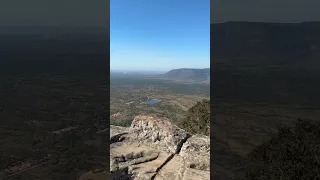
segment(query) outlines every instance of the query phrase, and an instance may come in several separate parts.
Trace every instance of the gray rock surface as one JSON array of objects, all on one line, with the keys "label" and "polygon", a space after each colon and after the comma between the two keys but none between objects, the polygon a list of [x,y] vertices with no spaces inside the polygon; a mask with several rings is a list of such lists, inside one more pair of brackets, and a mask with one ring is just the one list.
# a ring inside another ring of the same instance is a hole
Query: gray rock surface
[{"label": "gray rock surface", "polygon": [[182,144],[187,138],[187,132],[181,129],[176,125],[171,123],[169,119],[150,116],[137,116],[133,121],[130,128],[130,135],[133,139],[141,142],[150,143],[155,143],[156,145],[169,153],[176,153],[181,148]]},{"label": "gray rock surface", "polygon": [[193,180],[197,179],[201,180],[210,179],[210,141],[209,137],[200,135],[194,135],[187,140],[183,145],[179,153],[174,155],[173,159],[168,162],[158,173],[154,180],[164,180],[168,179],[179,180],[181,179],[186,180]]},{"label": "gray rock surface", "polygon": [[152,179],[165,180],[169,179],[178,180],[205,180],[210,179],[210,173],[209,169],[210,165],[210,141],[209,137],[200,135],[189,136],[186,131],[171,123],[170,119],[153,116],[137,116],[133,121],[130,128],[127,128],[115,126],[110,126],[110,138],[111,142],[110,149],[110,169],[111,179],[118,180],[124,179],[143,180],[148,180]]},{"label": "gray rock surface", "polygon": [[115,126],[111,125],[110,128],[110,141],[111,143],[116,142],[122,141],[124,139],[124,135],[128,134],[129,130],[130,129],[125,127]]}]

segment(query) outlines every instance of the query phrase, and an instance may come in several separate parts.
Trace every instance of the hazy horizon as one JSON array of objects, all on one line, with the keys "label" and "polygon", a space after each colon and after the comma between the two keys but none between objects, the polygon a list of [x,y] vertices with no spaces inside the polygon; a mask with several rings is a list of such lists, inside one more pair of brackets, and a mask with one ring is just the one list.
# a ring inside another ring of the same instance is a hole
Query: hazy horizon
[{"label": "hazy horizon", "polygon": [[210,69],[210,67],[199,68],[189,67],[179,67],[181,68],[166,69],[160,70],[162,69],[150,69],[146,70],[142,69],[138,70],[140,69],[110,69],[110,72],[139,72],[144,73],[142,72],[158,73],[163,73],[167,72],[171,70],[178,69]]},{"label": "hazy horizon", "polygon": [[144,0],[131,1],[129,0],[121,1],[111,0],[110,5],[110,66],[111,70],[128,69],[135,71],[167,71],[184,67],[199,68],[206,68],[210,67],[210,0],[198,2],[195,7],[195,0],[189,0],[185,1],[179,0],[175,1],[165,0],[162,1],[158,0],[154,1]]}]

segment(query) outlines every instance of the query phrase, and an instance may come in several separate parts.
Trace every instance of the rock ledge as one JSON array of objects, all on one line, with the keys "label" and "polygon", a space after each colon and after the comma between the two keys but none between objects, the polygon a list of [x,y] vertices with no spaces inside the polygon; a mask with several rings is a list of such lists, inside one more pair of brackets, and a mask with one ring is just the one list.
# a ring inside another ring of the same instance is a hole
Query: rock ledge
[{"label": "rock ledge", "polygon": [[111,179],[116,180],[149,180],[153,179],[158,180],[164,180],[168,179],[177,180],[210,180],[210,138],[202,135],[195,135],[191,136],[184,130],[172,123],[169,119],[153,116],[136,116],[132,122],[131,127],[127,128],[126,127],[110,126],[110,138],[111,142],[110,147],[110,169]]}]

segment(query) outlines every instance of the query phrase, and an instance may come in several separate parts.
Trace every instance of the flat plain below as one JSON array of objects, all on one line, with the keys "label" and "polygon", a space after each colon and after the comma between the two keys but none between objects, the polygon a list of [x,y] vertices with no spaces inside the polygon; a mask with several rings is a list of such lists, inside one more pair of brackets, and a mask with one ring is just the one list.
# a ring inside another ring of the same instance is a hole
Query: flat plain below
[{"label": "flat plain below", "polygon": [[[110,104],[111,124],[115,125],[128,126],[136,115],[143,115],[154,114],[167,117],[177,124],[184,116],[186,111],[195,104],[203,99],[210,99],[210,84],[200,84],[177,82],[156,78],[146,75],[133,76],[127,75],[118,75],[112,76],[111,74],[110,85]],[[146,104],[147,98],[160,100],[161,101],[154,104]]]}]

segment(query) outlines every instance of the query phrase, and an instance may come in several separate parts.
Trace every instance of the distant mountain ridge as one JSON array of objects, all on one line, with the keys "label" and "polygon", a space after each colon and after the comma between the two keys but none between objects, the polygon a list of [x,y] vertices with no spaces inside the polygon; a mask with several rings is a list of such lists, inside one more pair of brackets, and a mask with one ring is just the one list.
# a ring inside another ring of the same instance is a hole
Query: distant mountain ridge
[{"label": "distant mountain ridge", "polygon": [[182,81],[210,81],[210,68],[198,69],[186,68],[183,68],[179,69],[174,69],[164,74],[164,77],[168,79]]},{"label": "distant mountain ridge", "polygon": [[31,72],[43,73],[54,72],[71,72],[69,71],[85,72],[92,71],[92,69],[97,72],[108,72],[109,70],[106,59],[109,55],[109,50],[110,45],[107,31],[103,28],[85,28],[70,28],[48,27],[0,27],[0,74]]},{"label": "distant mountain ridge", "polygon": [[265,66],[266,65],[279,65],[289,67],[299,67],[303,66],[312,68],[316,67],[320,68],[320,64],[318,60],[320,56],[320,22],[283,23],[251,22],[226,22],[224,23],[217,23],[211,24],[210,36],[211,45],[210,47],[211,59],[215,66],[227,63],[228,65],[239,66],[239,60],[247,65],[253,63]]}]

